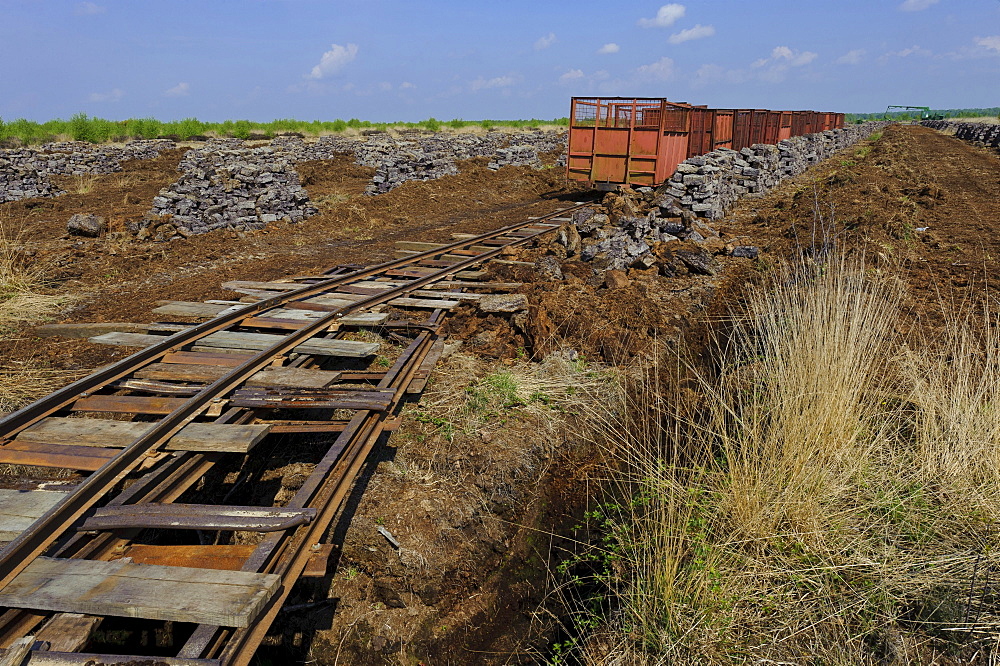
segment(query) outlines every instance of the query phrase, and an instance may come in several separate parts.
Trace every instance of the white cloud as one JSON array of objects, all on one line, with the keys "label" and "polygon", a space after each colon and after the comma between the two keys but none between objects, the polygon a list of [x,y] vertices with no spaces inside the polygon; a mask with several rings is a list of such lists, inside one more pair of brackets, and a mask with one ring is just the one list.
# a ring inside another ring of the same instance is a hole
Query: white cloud
[{"label": "white cloud", "polygon": [[415,89],[416,87],[415,85],[410,82],[406,81],[408,82],[404,82],[399,85],[399,89],[402,90]]},{"label": "white cloud", "polygon": [[534,44],[534,50],[543,50],[548,48],[553,45],[557,41],[556,36],[554,32],[550,32],[549,34],[542,37],[537,40]]},{"label": "white cloud", "polygon": [[974,38],[974,41],[977,45],[1000,53],[1000,35],[993,35],[995,36],[979,37]]},{"label": "white cloud", "polygon": [[866,49],[853,49],[835,60],[835,64],[846,64],[855,65],[861,63],[866,53]]},{"label": "white cloud", "polygon": [[672,44],[679,44],[687,41],[709,37],[715,35],[715,28],[711,25],[704,26],[698,24],[693,27],[671,35],[668,40]]},{"label": "white cloud", "polygon": [[88,98],[90,102],[116,102],[122,99],[125,93],[120,89],[116,88],[107,93],[101,93],[95,92],[90,94]]},{"label": "white cloud", "polygon": [[176,97],[185,96],[190,93],[190,85],[186,82],[182,82],[177,85],[165,91],[163,95],[170,97]]},{"label": "white cloud", "polygon": [[645,28],[664,27],[669,27],[685,15],[686,9],[684,5],[672,3],[660,7],[655,17],[651,18],[642,18],[636,23],[641,27]]},{"label": "white cloud", "polygon": [[470,82],[469,86],[472,91],[477,91],[486,89],[505,88],[513,86],[516,82],[515,77],[508,75],[487,79],[480,77]]},{"label": "white cloud", "polygon": [[106,12],[106,7],[100,6],[93,2],[80,2],[75,7],[75,15],[94,15],[101,14]]},{"label": "white cloud", "polygon": [[580,69],[574,69],[566,72],[559,77],[559,81],[562,83],[566,83],[584,78],[584,72]]},{"label": "white cloud", "polygon": [[648,80],[665,81],[671,79],[675,74],[674,61],[670,58],[664,57],[659,60],[650,64],[641,66],[636,69],[637,77],[643,80]]},{"label": "white cloud", "polygon": [[928,56],[932,55],[932,52],[919,46],[915,45],[914,46],[896,51],[888,52],[881,57],[880,60],[884,61],[891,57],[905,58],[913,55],[924,56]]},{"label": "white cloud", "polygon": [[810,63],[819,55],[815,52],[805,51],[800,52],[792,49],[786,46],[778,46],[773,49],[770,57],[760,59],[752,63],[750,67],[757,68],[764,67],[768,65],[775,66],[782,68],[803,66]]},{"label": "white cloud", "polygon": [[349,63],[355,59],[358,51],[357,45],[350,43],[345,46],[335,44],[331,44],[331,49],[323,54],[318,64],[314,66],[308,78],[315,79],[321,79],[336,73]]},{"label": "white cloud", "polygon": [[939,2],[939,0],[906,0],[898,6],[900,11],[905,11],[909,12],[922,11]]},{"label": "white cloud", "polygon": [[620,52],[620,46],[615,43],[607,43],[597,50],[597,54],[612,54]]}]

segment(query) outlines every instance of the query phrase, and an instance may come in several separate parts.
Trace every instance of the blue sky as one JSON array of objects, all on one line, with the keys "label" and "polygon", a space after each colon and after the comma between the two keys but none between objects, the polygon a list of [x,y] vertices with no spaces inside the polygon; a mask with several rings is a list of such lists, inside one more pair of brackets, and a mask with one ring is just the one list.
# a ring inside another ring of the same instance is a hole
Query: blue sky
[{"label": "blue sky", "polygon": [[83,113],[114,119],[134,117],[270,120],[276,118],[397,120],[555,117],[567,115],[570,95],[650,96],[713,106],[860,112],[881,111],[889,104],[913,104],[944,108],[1000,106],[1000,0],[690,0],[678,3],[594,0],[551,1],[289,0],[92,0],[0,0],[0,118],[43,120]]}]

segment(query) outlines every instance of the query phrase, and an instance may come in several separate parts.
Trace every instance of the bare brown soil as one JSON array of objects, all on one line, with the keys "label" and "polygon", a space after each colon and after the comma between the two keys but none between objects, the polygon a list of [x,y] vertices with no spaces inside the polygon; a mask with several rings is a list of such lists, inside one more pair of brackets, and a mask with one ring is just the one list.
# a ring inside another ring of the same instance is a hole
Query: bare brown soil
[{"label": "bare brown soil", "polygon": [[[924,128],[896,126],[869,149],[851,149],[759,198],[747,199],[718,225],[724,240],[763,248],[757,261],[718,256],[718,275],[665,277],[654,271],[629,270],[625,284],[612,289],[584,263],[564,260],[563,248],[548,242],[510,258],[529,261],[551,253],[563,262],[564,281],[544,281],[528,266],[492,265],[496,279],[525,281],[530,308],[528,315],[483,317],[468,307],[448,319],[448,331],[462,348],[442,361],[436,381],[372,462],[332,536],[341,547],[332,577],[300,585],[292,604],[320,603],[283,614],[264,654],[278,664],[288,657],[325,664],[414,664],[533,663],[544,657],[559,623],[560,606],[547,574],[565,535],[600,481],[586,410],[551,418],[525,404],[474,418],[459,408],[478,379],[528,363],[579,354],[585,364],[623,364],[655,352],[656,344],[685,338],[691,346],[739,300],[745,283],[763,278],[777,262],[797,254],[818,255],[832,245],[867,256],[874,270],[899,269],[909,288],[910,323],[929,332],[940,319],[940,300],[976,300],[999,276],[1000,158]],[[0,206],[0,215],[26,223],[25,249],[51,268],[51,290],[83,294],[83,299],[64,321],[149,321],[155,301],[233,298],[218,285],[229,279],[266,279],[391,258],[394,240],[447,241],[451,233],[482,231],[589,195],[566,191],[561,170],[485,169],[485,160],[469,160],[458,175],[423,183],[410,183],[377,198],[360,196],[371,172],[344,159],[300,165],[303,182],[321,213],[299,225],[280,225],[247,234],[219,232],[167,243],[138,243],[114,234],[93,241],[63,237],[66,218],[79,211],[104,215],[116,227],[143,214],[156,190],[173,180],[179,153],[127,166],[125,174],[97,177],[90,193]],[[26,328],[0,340],[2,364],[36,358],[58,369],[91,368],[124,353],[77,340],[38,339]],[[280,446],[274,446],[268,479],[294,488],[296,469]],[[382,526],[401,544],[398,550],[378,531]]]}]

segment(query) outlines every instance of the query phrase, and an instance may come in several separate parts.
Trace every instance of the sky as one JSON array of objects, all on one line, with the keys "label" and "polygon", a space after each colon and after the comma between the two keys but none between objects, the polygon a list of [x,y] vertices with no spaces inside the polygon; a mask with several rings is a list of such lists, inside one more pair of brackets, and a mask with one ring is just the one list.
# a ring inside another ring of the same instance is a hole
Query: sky
[{"label": "sky", "polygon": [[0,0],[0,118],[43,121],[81,113],[111,119],[151,117],[167,120],[195,117],[205,121],[294,119],[391,121],[550,118],[568,116],[570,96],[658,97],[721,108],[806,109],[849,112],[879,112],[891,104],[954,108],[1000,106],[1000,0],[691,0],[676,3],[600,0],[367,0],[363,2],[336,0]]}]

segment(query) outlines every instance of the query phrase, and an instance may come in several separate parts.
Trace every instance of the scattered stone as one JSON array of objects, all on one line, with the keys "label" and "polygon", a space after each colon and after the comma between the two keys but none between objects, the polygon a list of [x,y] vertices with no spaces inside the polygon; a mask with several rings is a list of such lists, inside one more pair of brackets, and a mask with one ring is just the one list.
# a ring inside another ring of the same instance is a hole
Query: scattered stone
[{"label": "scattered stone", "polygon": [[604,283],[607,288],[613,290],[621,289],[627,287],[631,282],[624,271],[615,269],[605,271],[604,279]]},{"label": "scattered stone", "polygon": [[542,279],[548,281],[555,281],[562,280],[564,276],[559,262],[554,256],[546,255],[538,259],[535,263],[535,273]]},{"label": "scattered stone", "polygon": [[71,235],[90,237],[97,237],[107,231],[107,225],[103,217],[90,214],[75,214],[67,221],[67,232]]},{"label": "scattered stone", "polygon": [[528,309],[528,300],[526,295],[517,293],[510,294],[498,294],[486,295],[478,301],[479,309],[484,312],[489,313],[510,313],[523,311]]},{"label": "scattered stone", "polygon": [[731,251],[731,256],[736,257],[754,259],[758,257],[760,251],[758,247],[754,246],[734,246]]}]

